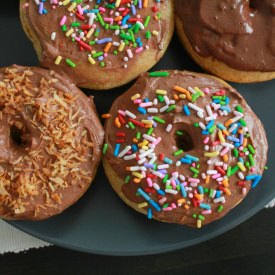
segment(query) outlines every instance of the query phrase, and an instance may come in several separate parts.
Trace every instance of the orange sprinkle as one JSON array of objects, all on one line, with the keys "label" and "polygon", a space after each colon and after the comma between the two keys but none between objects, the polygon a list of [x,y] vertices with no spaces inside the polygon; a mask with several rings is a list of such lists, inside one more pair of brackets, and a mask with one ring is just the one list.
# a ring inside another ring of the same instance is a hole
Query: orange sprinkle
[{"label": "orange sprinkle", "polygon": [[240,127],[238,130],[239,135],[240,134],[244,133],[243,132],[243,131]]},{"label": "orange sprinkle", "polygon": [[173,95],[174,100],[178,101],[177,100],[179,99],[178,95],[174,94]]},{"label": "orange sprinkle", "polygon": [[102,116],[101,117],[105,119],[108,118],[112,117],[110,116],[112,115],[108,113],[106,114],[102,114]]},{"label": "orange sprinkle", "polygon": [[194,194],[195,198],[199,200],[199,201],[203,200],[203,195],[201,194],[195,194],[195,196]]},{"label": "orange sprinkle", "polygon": [[185,209],[189,209],[189,207],[186,203],[184,206]]},{"label": "orange sprinkle", "polygon": [[192,101],[192,98],[189,91],[179,86],[175,85],[173,88],[174,90],[182,93],[186,94],[187,99],[190,101]]},{"label": "orange sprinkle", "polygon": [[154,18],[157,22],[159,19],[157,15],[155,15]]},{"label": "orange sprinkle", "polygon": [[234,120],[230,119],[223,124],[227,127],[234,122],[232,121]]},{"label": "orange sprinkle", "polygon": [[228,161],[228,155],[226,153],[223,157],[223,161],[226,162]]},{"label": "orange sprinkle", "polygon": [[133,182],[134,180],[134,183],[139,184],[141,180],[137,178],[134,178]]},{"label": "orange sprinkle", "polygon": [[247,140],[248,142],[247,138],[244,138],[243,141],[243,145],[242,143],[243,147],[245,147],[247,146]]},{"label": "orange sprinkle", "polygon": [[133,137],[133,142],[138,143],[139,142],[138,139],[134,138]]},{"label": "orange sprinkle", "polygon": [[222,129],[223,135],[224,133],[227,137],[229,134],[229,132],[228,131],[224,129],[223,131]]},{"label": "orange sprinkle", "polygon": [[111,47],[112,45],[112,43],[110,42],[108,42],[105,47],[104,50],[105,53],[107,53]]},{"label": "orange sprinkle", "polygon": [[228,187],[229,185],[228,180],[223,180],[222,183],[225,187]]},{"label": "orange sprinkle", "polygon": [[114,18],[114,21],[121,21],[122,20],[122,16],[118,16]]},{"label": "orange sprinkle", "polygon": [[130,171],[130,167],[128,166],[127,165],[125,169],[127,170],[125,171]]},{"label": "orange sprinkle", "polygon": [[224,188],[224,192],[228,195],[231,195],[231,191],[227,188]]},{"label": "orange sprinkle", "polygon": [[143,7],[146,8],[148,7],[148,0],[144,0],[143,3]]},{"label": "orange sprinkle", "polygon": [[187,201],[183,198],[179,199],[178,198],[177,203],[180,204],[185,203]]},{"label": "orange sprinkle", "polygon": [[152,124],[145,124],[145,128],[152,128]]},{"label": "orange sprinkle", "polygon": [[207,185],[210,181],[210,175],[207,175],[205,181],[205,182]]},{"label": "orange sprinkle", "polygon": [[121,124],[118,117],[116,117],[115,120],[115,125],[117,128],[121,128]]}]

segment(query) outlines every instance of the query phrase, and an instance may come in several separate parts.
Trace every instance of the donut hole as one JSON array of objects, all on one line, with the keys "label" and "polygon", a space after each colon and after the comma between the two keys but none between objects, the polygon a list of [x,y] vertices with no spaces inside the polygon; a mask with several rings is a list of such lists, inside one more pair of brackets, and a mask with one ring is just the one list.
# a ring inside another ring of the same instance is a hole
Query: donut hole
[{"label": "donut hole", "polygon": [[192,138],[190,134],[185,130],[176,130],[174,139],[175,137],[176,146],[180,149],[181,149],[186,152],[193,150],[195,146]]},{"label": "donut hole", "polygon": [[30,144],[29,134],[25,128],[26,127],[18,127],[20,126],[13,124],[10,128],[10,136],[14,144],[20,147],[28,147]]}]

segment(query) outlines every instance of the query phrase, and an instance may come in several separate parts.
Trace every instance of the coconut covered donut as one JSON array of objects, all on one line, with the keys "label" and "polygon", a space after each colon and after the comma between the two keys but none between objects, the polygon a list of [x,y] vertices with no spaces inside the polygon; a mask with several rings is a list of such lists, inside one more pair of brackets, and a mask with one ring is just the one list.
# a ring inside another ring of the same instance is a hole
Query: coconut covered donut
[{"label": "coconut covered donut", "polygon": [[275,78],[275,0],[213,0],[209,1],[205,0],[195,0],[191,1],[181,0],[176,0],[176,23],[178,35],[187,51],[198,64],[206,70],[226,80],[243,83],[265,81]]},{"label": "coconut covered donut", "polygon": [[110,116],[105,125],[105,143],[103,149],[103,162],[106,174],[113,188],[124,202],[136,210],[147,215],[149,219],[153,218],[165,222],[183,224],[200,228],[203,224],[207,224],[222,217],[240,202],[247,195],[248,191],[259,183],[266,163],[268,145],[262,124],[240,94],[225,82],[212,76],[184,71],[161,71],[143,74],[131,88],[114,102],[110,111]]},{"label": "coconut covered donut", "polygon": [[167,48],[173,33],[174,26],[173,1],[169,0],[117,0],[91,1],[85,0],[79,1],[35,0],[20,0],[20,6],[21,22],[26,33],[32,42],[42,66],[67,74],[77,86],[99,90],[113,88],[127,83],[156,64]]},{"label": "coconut covered donut", "polygon": [[65,77],[51,71],[34,67],[32,68],[15,66],[0,69],[0,196],[0,217],[7,219],[41,220],[60,213],[79,199],[89,187],[95,175],[101,156],[102,145],[104,132],[97,116],[93,100],[87,97]]}]

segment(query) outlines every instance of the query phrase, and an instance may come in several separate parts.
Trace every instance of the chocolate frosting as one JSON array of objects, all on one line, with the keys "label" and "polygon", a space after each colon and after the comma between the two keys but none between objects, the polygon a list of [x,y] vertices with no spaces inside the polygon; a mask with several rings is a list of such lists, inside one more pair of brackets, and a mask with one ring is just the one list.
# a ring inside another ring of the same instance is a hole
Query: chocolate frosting
[{"label": "chocolate frosting", "polygon": [[[77,30],[81,31],[81,26],[88,26],[87,31],[91,29],[89,25],[89,18],[86,13],[82,14],[85,20],[80,19],[76,16],[76,12],[70,13],[68,10],[71,4],[65,6],[51,5],[48,1],[44,3],[44,7],[48,14],[39,15],[39,8],[34,1],[26,0],[27,5],[20,5],[21,12],[25,15],[30,28],[37,38],[42,48],[42,55],[39,60],[42,66],[67,74],[71,79],[75,83],[79,86],[85,87],[88,83],[93,82],[100,83],[101,79],[97,77],[99,72],[103,75],[107,75],[121,70],[121,74],[117,74],[118,82],[123,82],[127,73],[137,66],[137,62],[142,59],[143,53],[148,49],[155,49],[155,61],[159,60],[163,53],[164,45],[168,33],[170,21],[166,18],[164,10],[172,4],[167,0],[152,4],[148,3],[148,7],[140,9],[136,6],[136,15],[133,15],[127,1],[127,3],[121,4],[119,8],[130,10],[127,15],[131,15],[130,19],[136,19],[140,17],[142,23],[144,24],[147,16],[151,18],[148,26],[144,30],[140,29],[138,33],[134,33],[135,39],[140,38],[141,42],[140,46],[144,51],[136,54],[135,51],[139,46],[133,48],[132,41],[120,53],[117,46],[112,46],[109,51],[107,57],[103,59],[105,66],[101,67],[97,58],[93,58],[97,64],[92,65],[88,60],[88,56],[92,51],[103,52],[107,43],[97,44],[93,44],[90,51],[82,50],[77,42],[72,42],[72,37],[66,37],[66,32],[71,28],[71,24],[77,22],[81,24],[79,28],[74,27],[74,33],[78,35]],[[107,29],[94,19],[96,27],[92,36],[86,39],[85,43],[89,44],[90,41],[99,40],[106,38],[111,38],[113,42],[121,43],[122,39],[119,35],[115,34],[115,30],[111,28]],[[90,2],[86,0],[81,3],[82,8],[89,4],[89,10],[95,10],[97,5],[97,1]],[[114,13],[110,15],[111,11],[118,12],[118,8],[112,9],[106,8],[106,12],[101,13],[102,17],[115,18]],[[64,15],[68,18],[65,23],[67,27],[67,31],[63,31],[60,22]],[[76,64],[76,68],[71,68],[64,60],[68,58]],[[63,58],[60,64],[56,66],[55,61],[59,55]],[[101,6],[105,6],[105,4],[114,4],[114,1],[102,1]],[[129,57],[127,53],[128,48],[133,52],[133,58]],[[151,33],[151,39],[145,38],[147,32]],[[51,39],[52,33],[56,33],[55,41]],[[164,14],[157,20],[154,18],[159,14]],[[122,10],[119,16],[125,17]],[[94,37],[97,30],[100,34],[96,37]],[[123,61],[125,57],[129,60],[127,62]],[[113,25],[118,25],[118,22],[114,22]],[[152,33],[156,30],[156,36]],[[118,53],[114,54],[115,49]],[[123,67],[127,64],[127,68]],[[125,29],[126,34],[128,29]]]},{"label": "chocolate frosting", "polygon": [[16,66],[0,69],[0,72],[0,189],[0,216],[9,219],[26,219],[31,220],[44,219],[59,213],[76,201],[86,191],[95,175],[101,156],[101,149],[104,132],[97,116],[93,98],[88,98],[63,75],[50,71],[34,67],[32,68]]},{"label": "chocolate frosting", "polygon": [[[198,98],[194,104],[205,111],[205,106],[212,103],[212,96],[219,91],[224,91],[230,102],[227,107],[232,110],[227,116],[218,115],[214,125],[223,124],[234,116],[233,112],[237,105],[241,106],[250,136],[247,141],[255,148],[256,152],[254,156],[255,162],[253,173],[248,168],[243,174],[244,176],[252,174],[262,175],[266,162],[268,145],[262,124],[240,94],[224,82],[216,78],[190,72],[170,71],[170,77],[150,77],[147,73],[143,74],[131,88],[114,102],[110,111],[112,117],[105,123],[105,142],[109,145],[105,159],[115,172],[117,177],[122,181],[130,174],[130,181],[117,187],[130,202],[141,203],[145,201],[143,197],[136,195],[139,187],[146,191],[148,185],[144,177],[139,183],[132,182],[134,178],[125,167],[138,166],[144,166],[137,163],[137,159],[127,160],[113,156],[117,142],[117,133],[122,132],[126,133],[125,142],[121,143],[120,152],[128,145],[132,145],[137,132],[141,132],[141,137],[137,144],[143,141],[142,135],[149,129],[138,127],[134,130],[122,124],[121,128],[114,127],[114,122],[120,110],[128,110],[136,116],[135,120],[140,121],[154,115],[166,121],[164,124],[157,122],[157,127],[155,127],[152,136],[156,138],[161,136],[161,142],[157,144],[154,150],[157,165],[164,164],[159,158],[161,153],[174,162],[167,169],[169,176],[175,171],[185,176],[188,188],[191,188],[188,179],[194,175],[190,170],[190,165],[182,163],[178,167],[175,163],[187,154],[199,158],[199,171],[198,178],[203,188],[218,190],[220,185],[212,177],[209,183],[205,183],[201,173],[217,168],[213,165],[219,161],[223,161],[223,158],[219,156],[212,158],[204,156],[205,150],[203,140],[209,136],[209,152],[220,150],[220,145],[212,145],[218,138],[218,126],[212,134],[204,135],[200,127],[195,127],[194,123],[202,122],[207,125],[206,121],[198,117],[194,111],[190,108],[191,116],[184,115],[183,106],[189,103],[188,99],[176,100],[176,109],[168,113],[144,114],[137,111],[138,105],[133,103],[131,97],[139,93],[142,101],[147,98],[150,103],[156,97],[156,89],[166,90],[168,99],[173,99],[173,94],[180,94],[172,88],[176,85],[186,89],[190,87],[197,87],[202,91],[209,88],[209,94]],[[221,203],[214,203],[208,192],[204,197],[203,202],[211,206],[212,213],[204,216],[203,225],[222,217],[243,199],[246,194],[242,193],[242,188],[237,183],[241,181],[237,173],[228,178],[228,187],[232,195],[222,194],[226,201],[222,205],[224,209],[220,213],[216,210]],[[149,205],[143,209],[152,208],[154,217],[162,221],[185,224],[195,226],[197,221],[192,215],[200,215],[204,209],[194,206],[191,198],[186,197],[184,204],[170,211],[158,211]],[[166,197],[166,201],[158,205],[177,203],[183,196],[180,191],[176,195],[166,193],[164,196],[152,191],[153,187],[147,192],[153,200],[158,203],[159,199]],[[173,153],[180,149],[181,143],[187,143],[175,134],[179,130],[184,131],[190,136],[192,141],[185,152],[176,157]],[[237,165],[238,159],[230,151],[226,165],[233,167]],[[161,189],[166,189],[162,179],[157,177],[152,181],[159,185]],[[251,187],[249,179],[245,184],[245,188],[249,191]],[[157,106],[151,106],[159,109],[166,104],[159,102]],[[165,128],[172,123],[172,130],[168,133]],[[147,177],[150,172],[149,167],[145,172]],[[192,187],[192,192],[197,192],[197,187]],[[211,107],[214,114],[218,112]],[[129,121],[126,115],[123,120]],[[210,160],[211,164],[206,163]]]},{"label": "chocolate frosting", "polygon": [[275,0],[213,0],[209,1],[205,0],[196,0],[188,1],[176,0],[176,7],[177,17],[182,21],[184,31],[194,51],[202,57],[212,57],[223,62],[233,68],[244,71],[257,71],[268,72],[275,71]]}]

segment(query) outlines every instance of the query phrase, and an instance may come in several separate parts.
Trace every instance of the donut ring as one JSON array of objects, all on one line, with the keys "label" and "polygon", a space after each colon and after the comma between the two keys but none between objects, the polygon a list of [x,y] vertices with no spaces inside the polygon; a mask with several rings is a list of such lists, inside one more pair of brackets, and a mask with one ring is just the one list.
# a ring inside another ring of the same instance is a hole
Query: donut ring
[{"label": "donut ring", "polygon": [[224,79],[230,81],[244,83],[257,82],[270,80],[275,78],[275,29],[274,25],[275,5],[274,1],[249,1],[245,0],[239,1],[232,0],[228,1],[222,1],[218,0],[212,1],[201,0],[189,1],[176,0],[175,4],[176,8],[176,27],[178,35],[184,47],[197,64],[207,71]]},{"label": "donut ring", "polygon": [[264,129],[261,123],[240,94],[225,82],[212,76],[184,71],[160,71],[162,72],[144,73],[130,89],[113,103],[110,112],[111,117],[105,123],[105,144],[103,148],[103,163],[106,174],[113,188],[123,201],[136,210],[147,215],[149,219],[153,218],[165,222],[183,224],[200,228],[203,224],[207,224],[222,217],[234,207],[241,202],[251,188],[256,186],[260,180],[266,163],[268,147]]},{"label": "donut ring", "polygon": [[97,116],[94,103],[92,98],[88,98],[64,76],[44,69],[13,66],[0,69],[0,176],[0,217],[7,219],[38,220],[45,219],[60,213],[74,203],[85,193],[94,177],[101,158],[101,151],[104,132]]},{"label": "donut ring", "polygon": [[169,0],[159,1],[106,1],[92,1],[85,0],[80,4],[72,3],[68,0],[62,1],[40,1],[38,6],[33,0],[20,0],[20,16],[23,27],[28,37],[32,41],[41,65],[48,68],[67,74],[77,86],[93,89],[101,90],[113,88],[128,83],[142,73],[154,66],[163,55],[167,48],[172,36],[174,28],[173,11],[173,1]]}]

